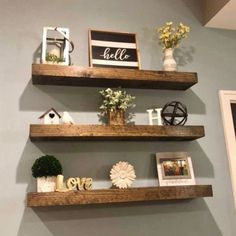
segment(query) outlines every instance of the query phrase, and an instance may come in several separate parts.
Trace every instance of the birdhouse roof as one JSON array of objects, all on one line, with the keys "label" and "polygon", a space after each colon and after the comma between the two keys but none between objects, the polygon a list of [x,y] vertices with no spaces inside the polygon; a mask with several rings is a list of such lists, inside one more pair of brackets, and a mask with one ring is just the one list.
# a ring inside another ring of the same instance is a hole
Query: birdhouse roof
[{"label": "birdhouse roof", "polygon": [[39,119],[41,119],[50,112],[53,111],[57,114],[60,119],[61,117],[61,115],[53,108],[50,109],[40,116]]}]

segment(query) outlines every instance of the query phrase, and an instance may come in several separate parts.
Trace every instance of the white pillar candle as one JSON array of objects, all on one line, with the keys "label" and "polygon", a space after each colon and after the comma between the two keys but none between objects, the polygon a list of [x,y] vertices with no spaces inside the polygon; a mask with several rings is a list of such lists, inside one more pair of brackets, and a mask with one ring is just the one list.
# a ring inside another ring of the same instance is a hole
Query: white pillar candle
[{"label": "white pillar candle", "polygon": [[58,57],[60,57],[60,48],[53,48],[49,50],[49,53],[54,55]]}]

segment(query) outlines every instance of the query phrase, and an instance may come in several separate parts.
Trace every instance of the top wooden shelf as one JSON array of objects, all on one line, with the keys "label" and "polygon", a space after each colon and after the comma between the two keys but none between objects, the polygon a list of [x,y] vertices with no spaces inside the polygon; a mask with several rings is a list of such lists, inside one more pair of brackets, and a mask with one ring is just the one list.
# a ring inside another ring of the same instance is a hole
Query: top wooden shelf
[{"label": "top wooden shelf", "polygon": [[126,88],[149,89],[183,90],[185,90],[189,88],[198,82],[197,73],[191,72],[171,72],[161,71],[141,70],[129,69],[107,68],[89,68],[77,66],[62,66],[58,65],[36,64],[32,64],[32,78],[33,84],[42,85],[78,86],[99,87],[122,87]]}]

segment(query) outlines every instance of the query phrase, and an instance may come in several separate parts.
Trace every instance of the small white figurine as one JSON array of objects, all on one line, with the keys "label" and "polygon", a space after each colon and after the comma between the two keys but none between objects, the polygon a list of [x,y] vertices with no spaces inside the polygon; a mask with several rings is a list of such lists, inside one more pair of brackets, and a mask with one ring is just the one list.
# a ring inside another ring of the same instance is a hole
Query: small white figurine
[{"label": "small white figurine", "polygon": [[62,122],[65,124],[75,124],[74,120],[72,118],[69,113],[65,111],[64,113],[63,111]]},{"label": "small white figurine", "polygon": [[53,108],[51,108],[38,118],[41,119],[43,124],[58,124],[61,122],[59,121],[61,117],[59,113]]},{"label": "small white figurine", "polygon": [[110,176],[112,183],[112,184],[121,189],[130,187],[136,177],[134,169],[134,167],[127,162],[123,162],[121,161],[114,165],[113,166],[110,172]]},{"label": "small white figurine", "polygon": [[[163,125],[161,115],[162,108],[157,108],[153,109],[149,109],[147,110],[149,117],[149,125],[153,125],[153,120],[157,120],[157,125]],[[157,114],[158,115],[154,116],[151,114],[155,111],[153,110],[155,110]]]}]

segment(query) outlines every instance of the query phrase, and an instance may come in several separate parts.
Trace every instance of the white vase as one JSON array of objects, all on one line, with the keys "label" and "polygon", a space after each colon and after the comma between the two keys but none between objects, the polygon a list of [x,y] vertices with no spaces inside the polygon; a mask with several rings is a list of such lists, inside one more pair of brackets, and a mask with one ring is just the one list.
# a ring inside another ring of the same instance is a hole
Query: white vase
[{"label": "white vase", "polygon": [[37,192],[54,192],[56,188],[56,177],[52,176],[48,177],[43,177],[37,178]]},{"label": "white vase", "polygon": [[172,48],[168,48],[164,50],[164,52],[163,67],[164,71],[176,71],[177,69],[177,64],[173,56],[173,54],[174,50]]}]

